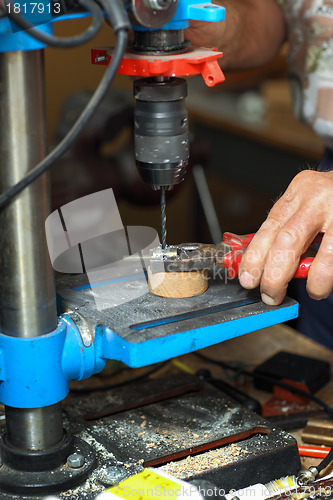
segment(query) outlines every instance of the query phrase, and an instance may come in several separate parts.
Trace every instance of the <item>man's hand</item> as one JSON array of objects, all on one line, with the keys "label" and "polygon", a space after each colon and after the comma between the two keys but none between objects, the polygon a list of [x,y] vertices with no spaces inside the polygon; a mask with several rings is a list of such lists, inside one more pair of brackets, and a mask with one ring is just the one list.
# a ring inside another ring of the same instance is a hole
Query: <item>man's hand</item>
[{"label": "man's hand", "polygon": [[187,40],[191,41],[192,44],[196,46],[211,47],[222,47],[224,42],[227,25],[227,21],[216,22],[212,23],[200,21],[191,21],[190,27],[185,30],[185,35]]},{"label": "man's hand", "polygon": [[224,53],[222,61],[223,69],[242,69],[260,65],[271,60],[278,52],[286,36],[286,28],[283,13],[276,0],[213,0],[213,3],[226,7],[226,17],[224,22],[211,22],[191,21],[190,27],[185,30],[185,37],[195,46],[216,47]]},{"label": "man's hand", "polygon": [[308,170],[300,173],[293,179],[285,193],[274,205],[268,217],[256,234],[244,255],[241,263],[239,276],[242,286],[249,289],[255,288],[260,284],[262,299],[267,305],[277,305],[281,303],[285,295],[288,283],[295,273],[301,256],[307,249],[318,233],[325,233],[322,242],[308,274],[307,291],[311,298],[319,300],[328,297],[333,287],[333,172],[319,172]]}]

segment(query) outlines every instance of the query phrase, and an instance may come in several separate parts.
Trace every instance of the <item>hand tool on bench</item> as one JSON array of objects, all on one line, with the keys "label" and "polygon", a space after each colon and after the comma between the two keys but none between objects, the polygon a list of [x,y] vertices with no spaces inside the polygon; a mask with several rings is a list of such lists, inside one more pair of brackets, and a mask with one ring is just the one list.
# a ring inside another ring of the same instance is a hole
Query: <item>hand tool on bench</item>
[{"label": "hand tool on bench", "polygon": [[[165,272],[184,272],[198,270],[211,269],[215,267],[225,268],[228,273],[228,277],[232,279],[238,277],[239,267],[244,253],[250,244],[255,234],[239,235],[229,232],[224,232],[222,243],[216,244],[190,243],[168,246],[165,249],[160,246],[151,250],[150,261],[150,265],[152,272],[161,272],[162,268]],[[300,260],[296,271],[294,275],[295,278],[307,278],[310,267],[314,259],[312,256],[303,255]],[[318,242],[321,238],[320,235],[314,242]]]}]

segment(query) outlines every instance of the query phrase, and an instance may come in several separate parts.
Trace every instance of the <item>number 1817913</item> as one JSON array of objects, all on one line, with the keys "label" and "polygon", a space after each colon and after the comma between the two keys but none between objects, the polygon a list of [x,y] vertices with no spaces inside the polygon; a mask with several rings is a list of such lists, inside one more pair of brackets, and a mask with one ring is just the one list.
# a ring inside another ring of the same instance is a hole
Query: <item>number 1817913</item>
[{"label": "number 1817913", "polygon": [[15,2],[17,3],[5,3],[5,6],[8,13],[21,14],[53,14],[51,15],[61,14],[61,4],[58,2],[53,2],[47,3],[37,2],[21,3]]}]

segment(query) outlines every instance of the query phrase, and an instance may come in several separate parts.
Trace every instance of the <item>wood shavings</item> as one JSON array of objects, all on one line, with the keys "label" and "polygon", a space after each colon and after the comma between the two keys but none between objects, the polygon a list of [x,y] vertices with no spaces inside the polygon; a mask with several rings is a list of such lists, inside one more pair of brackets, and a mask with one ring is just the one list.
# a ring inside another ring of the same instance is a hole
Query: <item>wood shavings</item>
[{"label": "wood shavings", "polygon": [[232,444],[225,447],[213,450],[193,456],[189,456],[185,459],[180,460],[176,462],[171,462],[159,469],[180,479],[190,478],[204,471],[222,467],[222,466],[233,462],[243,453],[247,453],[247,451],[242,449],[237,444]]}]

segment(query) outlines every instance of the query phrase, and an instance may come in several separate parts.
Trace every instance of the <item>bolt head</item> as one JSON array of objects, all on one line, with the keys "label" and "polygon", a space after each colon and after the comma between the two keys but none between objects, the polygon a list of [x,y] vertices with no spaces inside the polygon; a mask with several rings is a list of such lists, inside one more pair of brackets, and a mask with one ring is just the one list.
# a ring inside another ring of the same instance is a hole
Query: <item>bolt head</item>
[{"label": "bolt head", "polygon": [[69,455],[67,459],[67,465],[71,468],[76,469],[80,468],[84,465],[85,461],[85,459],[83,455],[78,453],[74,453],[70,455]]}]

